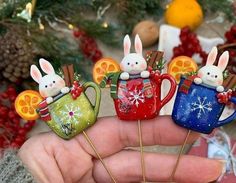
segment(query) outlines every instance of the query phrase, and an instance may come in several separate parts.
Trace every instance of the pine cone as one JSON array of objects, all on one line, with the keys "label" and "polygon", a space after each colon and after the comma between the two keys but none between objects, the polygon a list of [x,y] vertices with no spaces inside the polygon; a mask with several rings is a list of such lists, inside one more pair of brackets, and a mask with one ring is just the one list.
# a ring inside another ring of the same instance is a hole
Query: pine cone
[{"label": "pine cone", "polygon": [[33,55],[33,50],[30,44],[31,43],[24,39],[24,36],[21,35],[19,30],[15,32],[15,29],[9,28],[6,33],[2,35],[0,35],[0,70],[2,77],[6,78],[12,82],[18,82],[29,77],[29,74],[30,66],[33,62],[34,54]]}]

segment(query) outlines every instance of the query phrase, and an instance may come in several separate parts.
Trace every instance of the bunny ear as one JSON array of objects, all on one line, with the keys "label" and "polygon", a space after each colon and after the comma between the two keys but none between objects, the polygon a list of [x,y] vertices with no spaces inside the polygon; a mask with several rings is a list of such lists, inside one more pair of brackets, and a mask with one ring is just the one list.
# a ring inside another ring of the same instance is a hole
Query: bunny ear
[{"label": "bunny ear", "polygon": [[40,66],[43,71],[47,74],[54,74],[55,72],[53,66],[52,67],[51,63],[46,60],[42,58],[39,60],[39,62]]},{"label": "bunny ear", "polygon": [[136,53],[143,55],[142,54],[142,43],[140,38],[138,34],[136,34],[135,39],[135,49]]},{"label": "bunny ear", "polygon": [[123,44],[124,48],[124,55],[126,55],[130,53],[131,42],[129,36],[130,35],[126,35],[124,38]]},{"label": "bunny ear", "polygon": [[206,65],[213,65],[214,61],[215,62],[217,55],[218,52],[217,47],[214,46],[208,55]]},{"label": "bunny ear", "polygon": [[218,66],[222,71],[224,71],[228,63],[229,57],[229,52],[227,51],[225,51],[220,57],[219,59]]},{"label": "bunny ear", "polygon": [[30,72],[31,77],[35,80],[33,81],[36,81],[38,84],[39,82],[42,77],[42,75],[36,65],[31,65]]}]

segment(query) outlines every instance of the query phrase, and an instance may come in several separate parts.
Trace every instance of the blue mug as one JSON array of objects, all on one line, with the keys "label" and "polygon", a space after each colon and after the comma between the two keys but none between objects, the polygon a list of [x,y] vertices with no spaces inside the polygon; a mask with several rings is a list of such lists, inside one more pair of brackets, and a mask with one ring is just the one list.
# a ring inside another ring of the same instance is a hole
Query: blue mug
[{"label": "blue mug", "polygon": [[[212,132],[214,128],[224,125],[231,122],[236,119],[236,111],[231,115],[227,118],[223,120],[219,120],[226,104],[219,103],[217,97],[218,91],[217,93],[216,89],[207,85],[201,84],[198,85],[193,82],[188,89],[188,93],[184,92],[180,89],[185,79],[185,78],[181,77],[181,79],[176,97],[172,114],[172,118],[176,124],[185,128],[198,132],[208,134]],[[236,104],[236,98],[232,97],[230,101]]]}]

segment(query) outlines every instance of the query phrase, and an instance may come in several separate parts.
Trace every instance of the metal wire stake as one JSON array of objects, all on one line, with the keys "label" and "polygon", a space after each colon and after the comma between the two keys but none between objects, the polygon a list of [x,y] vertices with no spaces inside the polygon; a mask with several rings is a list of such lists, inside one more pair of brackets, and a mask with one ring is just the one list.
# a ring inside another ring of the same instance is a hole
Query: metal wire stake
[{"label": "metal wire stake", "polygon": [[83,133],[86,139],[91,146],[94,151],[102,164],[112,180],[113,183],[116,183],[116,181],[114,177],[110,171],[105,164],[103,160],[99,154],[97,150],[89,137],[84,130]]},{"label": "metal wire stake", "polygon": [[143,182],[146,183],[146,178],[145,174],[146,176],[145,169],[144,154],[143,150],[142,137],[141,125],[141,121],[139,119],[138,122],[138,128],[139,140],[140,146],[141,160],[142,174],[143,178]]},{"label": "metal wire stake", "polygon": [[178,165],[180,161],[181,155],[182,155],[186,144],[188,139],[191,132],[191,130],[188,130],[188,132],[185,138],[184,142],[181,147],[180,151],[178,155],[176,163],[173,170],[170,178],[170,182],[173,182],[176,171],[178,167]]}]

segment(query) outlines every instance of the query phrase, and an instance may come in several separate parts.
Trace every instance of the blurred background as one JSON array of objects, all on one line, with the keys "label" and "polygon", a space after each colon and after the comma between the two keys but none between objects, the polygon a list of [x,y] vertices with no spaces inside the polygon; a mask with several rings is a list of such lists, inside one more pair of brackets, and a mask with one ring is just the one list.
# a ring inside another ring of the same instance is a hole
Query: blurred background
[{"label": "blurred background", "polygon": [[[99,82],[96,71],[93,71],[93,66],[102,59],[107,58],[118,63],[123,59],[123,36],[129,34],[133,40],[134,35],[139,34],[144,46],[143,54],[146,58],[148,51],[163,51],[165,62],[162,72],[167,72],[176,78],[177,83],[180,74],[189,69],[194,72],[197,68],[205,64],[207,55],[213,46],[218,46],[219,53],[228,50],[230,54],[230,61],[224,74],[225,78],[225,87],[234,89],[236,84],[235,76],[236,70],[236,28],[235,24],[236,18],[236,0],[187,0],[81,0],[0,0],[0,92],[0,148],[11,146],[20,146],[25,141],[28,131],[30,135],[49,130],[43,121],[32,121],[21,123],[21,118],[15,113],[14,102],[17,94],[26,89],[37,89],[37,84],[30,78],[29,69],[31,64],[38,64],[39,58],[44,58],[51,62],[58,74],[62,74],[62,67],[69,64],[73,64],[76,72],[82,82],[92,80]],[[108,116],[115,115],[113,103],[109,93],[109,87],[102,90],[102,102],[99,116]],[[170,70],[171,61],[178,56],[187,56],[197,62],[197,67],[180,66],[178,72]],[[163,109],[162,114],[171,114],[173,100]],[[226,129],[230,135],[234,135],[235,126],[232,122]],[[235,107],[231,106],[226,110],[225,115],[229,115]],[[168,88],[163,86],[162,90],[163,96]],[[93,96],[92,91],[88,91],[88,96]]]}]

